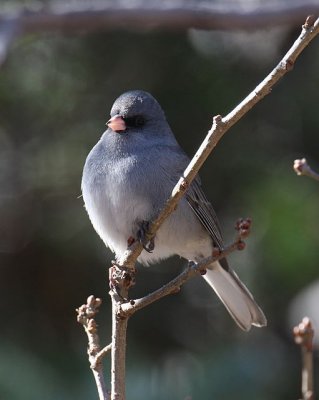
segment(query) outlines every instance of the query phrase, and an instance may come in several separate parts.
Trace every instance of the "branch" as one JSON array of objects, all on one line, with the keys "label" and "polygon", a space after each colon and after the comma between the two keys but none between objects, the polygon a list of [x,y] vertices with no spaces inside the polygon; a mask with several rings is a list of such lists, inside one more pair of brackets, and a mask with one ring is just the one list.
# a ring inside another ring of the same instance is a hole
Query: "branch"
[{"label": "branch", "polygon": [[[272,88],[287,72],[291,70],[297,58],[302,51],[319,32],[319,19],[314,22],[313,17],[308,17],[303,27],[300,35],[291,48],[275,68],[236,108],[223,118],[219,115],[213,118],[213,124],[202,144],[174,188],[170,197],[157,217],[151,222],[147,236],[148,241],[153,238],[163,222],[175,209],[179,201],[185,193],[206,159],[226,132],[255,105],[270,92]],[[145,298],[127,303],[128,291],[134,280],[136,260],[144,247],[136,240],[124,253],[118,262],[111,269],[111,292],[113,311],[112,347],[111,390],[111,400],[125,400],[125,367],[126,333],[128,318],[133,312],[178,289],[188,276],[201,271],[212,263],[216,259],[212,258],[204,260],[200,270],[195,271],[195,267],[189,268],[172,282]],[[225,250],[223,254],[213,255],[213,257],[225,257]],[[230,246],[229,251],[233,251],[234,247]],[[238,250],[238,241],[236,246]]]},{"label": "branch", "polygon": [[137,311],[166,296],[172,294],[177,293],[182,285],[188,281],[191,278],[199,274],[203,275],[206,273],[206,269],[210,267],[215,262],[226,257],[233,252],[239,250],[243,250],[245,247],[245,243],[243,239],[247,238],[250,232],[251,220],[247,218],[248,219],[241,219],[236,223],[235,228],[238,232],[236,237],[233,243],[221,250],[216,249],[212,256],[206,258],[197,263],[190,263],[186,269],[175,278],[168,283],[157,290],[149,294],[142,298],[130,301],[122,304],[120,312],[122,317],[129,317]]},{"label": "branch", "polygon": [[[263,98],[270,93],[272,88],[287,72],[291,71],[297,58],[304,49],[319,32],[319,18],[314,22],[313,17],[308,17],[302,28],[302,32],[293,45],[279,63],[261,83],[233,110],[223,118],[219,115],[213,118],[213,124],[206,137],[180,179],[174,188],[172,194],[161,211],[157,218],[152,221],[147,236],[149,240],[154,237],[157,231],[166,218],[174,211],[178,203],[197,174],[204,162],[226,132]],[[118,264],[120,268],[129,269],[133,271],[136,260],[143,249],[142,245],[135,241],[124,253]]]},{"label": "branch", "polygon": [[[112,354],[111,377],[111,400],[125,400],[125,365],[126,343],[126,337],[128,318],[135,312],[158,300],[163,297],[173,293],[176,293],[185,282],[196,275],[206,273],[206,269],[210,267],[212,263],[227,256],[232,252],[236,250],[243,250],[245,246],[243,239],[247,237],[250,233],[251,219],[239,219],[234,228],[238,231],[236,239],[231,245],[222,250],[216,249],[211,257],[206,258],[197,264],[193,263],[179,275],[174,279],[164,286],[143,298],[127,302],[115,290],[111,290],[110,293],[112,300]],[[127,292],[129,288],[125,287],[123,291]]]},{"label": "branch", "polygon": [[310,319],[306,316],[299,325],[293,328],[293,333],[295,341],[301,348],[302,354],[302,400],[314,400],[313,370],[313,343],[314,331]]},{"label": "branch", "polygon": [[[179,201],[185,193],[206,159],[226,132],[255,105],[270,92],[272,88],[287,72],[291,70],[297,58],[302,51],[319,32],[319,18],[314,22],[313,17],[308,17],[302,28],[302,32],[288,52],[274,69],[236,108],[223,118],[219,115],[213,118],[213,124],[202,144],[174,188],[170,197],[157,217],[150,223],[147,235],[148,240],[152,239],[161,225],[175,209]],[[189,268],[172,282],[150,295],[132,302],[127,302],[129,288],[134,282],[136,260],[144,247],[136,240],[124,253],[116,265],[111,268],[111,278],[113,314],[112,357],[112,377],[111,400],[125,400],[125,354],[127,321],[130,315],[137,310],[170,293],[175,290],[195,271]],[[214,260],[210,259],[209,264]]]},{"label": "branch", "polygon": [[87,300],[87,303],[76,309],[77,315],[78,313],[77,320],[83,327],[88,337],[88,356],[90,364],[95,380],[98,391],[99,400],[109,400],[110,398],[106,388],[103,372],[102,359],[108,351],[109,352],[112,346],[109,345],[100,350],[100,342],[97,330],[98,327],[94,318],[102,302],[101,299],[89,296]]},{"label": "branch", "polygon": [[11,44],[19,32],[19,27],[17,22],[16,19],[13,19],[9,18],[0,22],[0,66],[6,61],[7,55],[9,49]]},{"label": "branch", "polygon": [[[10,15],[9,18],[16,21],[21,29],[21,33],[39,33],[47,31],[61,31],[65,32],[92,31],[120,29],[130,29],[147,30],[157,28],[176,31],[192,28],[203,29],[235,30],[242,29],[257,29],[279,25],[295,25],[300,24],[305,15],[319,13],[319,4],[315,0],[274,3],[241,8],[228,2],[219,4],[202,0],[194,1],[180,0],[159,2],[154,0],[124,1],[117,2],[109,1],[92,0],[88,2],[71,2],[53,1],[45,4],[42,9],[34,11],[23,9]],[[7,14],[2,14],[0,18],[0,24],[7,20]]]},{"label": "branch", "polygon": [[93,368],[95,368],[97,364],[101,363],[104,357],[111,351],[112,347],[112,343],[110,343],[110,344],[106,346],[95,355],[95,361],[92,365]]},{"label": "branch", "polygon": [[280,25],[299,25],[304,16],[310,14],[319,14],[319,5],[315,0],[287,2],[276,4],[240,8],[231,4],[218,4],[201,0],[196,1],[176,0],[158,2],[154,0],[121,1],[117,3],[113,1],[92,0],[72,2],[53,1],[45,3],[40,9],[37,5],[36,10],[27,7],[14,8],[14,12],[6,12],[0,13],[0,65],[5,61],[9,47],[14,38],[19,35],[48,32],[59,32],[70,33],[123,30],[147,31],[157,29],[175,31],[186,30],[190,28],[212,30],[244,30],[262,29]]},{"label": "branch", "polygon": [[319,174],[314,171],[309,165],[305,157],[302,159],[296,159],[294,162],[294,163],[293,167],[297,175],[302,176],[307,176],[319,181]]},{"label": "branch", "polygon": [[126,337],[128,318],[126,317],[123,318],[120,312],[120,307],[122,300],[117,294],[111,291],[112,305],[112,343],[111,366],[111,400],[125,400],[125,368],[126,346]]}]

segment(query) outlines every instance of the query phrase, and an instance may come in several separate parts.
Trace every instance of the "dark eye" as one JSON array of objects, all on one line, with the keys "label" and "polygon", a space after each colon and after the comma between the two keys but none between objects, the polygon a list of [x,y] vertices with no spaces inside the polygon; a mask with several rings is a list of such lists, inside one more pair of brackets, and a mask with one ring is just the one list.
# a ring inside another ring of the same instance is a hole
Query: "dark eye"
[{"label": "dark eye", "polygon": [[130,127],[135,128],[143,126],[145,124],[145,120],[143,116],[139,115],[132,117],[128,117],[124,118],[125,123],[127,127]]}]

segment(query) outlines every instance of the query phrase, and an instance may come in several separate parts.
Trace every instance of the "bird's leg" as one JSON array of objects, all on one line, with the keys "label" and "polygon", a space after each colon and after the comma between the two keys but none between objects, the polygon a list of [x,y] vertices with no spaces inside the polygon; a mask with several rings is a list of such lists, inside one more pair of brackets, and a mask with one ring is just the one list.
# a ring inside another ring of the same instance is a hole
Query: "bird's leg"
[{"label": "bird's leg", "polygon": [[147,234],[149,229],[149,225],[150,225],[149,221],[145,221],[143,220],[138,224],[139,226],[139,228],[137,232],[137,238],[139,242],[143,245],[143,247],[147,252],[152,253],[155,247],[154,238],[152,238],[149,240],[148,241]]}]

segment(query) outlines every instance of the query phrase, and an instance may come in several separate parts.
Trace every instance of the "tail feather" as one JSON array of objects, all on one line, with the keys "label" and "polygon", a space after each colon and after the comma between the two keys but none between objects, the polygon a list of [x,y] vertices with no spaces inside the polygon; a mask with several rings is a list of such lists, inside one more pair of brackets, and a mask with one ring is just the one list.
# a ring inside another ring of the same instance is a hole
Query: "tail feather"
[{"label": "tail feather", "polygon": [[239,327],[245,331],[249,331],[252,325],[259,327],[266,326],[267,322],[265,315],[255,301],[252,295],[244,284],[240,280],[236,273],[228,267],[227,270],[222,267],[219,262],[215,262],[203,277],[207,282],[215,291],[217,295],[223,303],[228,311]]}]

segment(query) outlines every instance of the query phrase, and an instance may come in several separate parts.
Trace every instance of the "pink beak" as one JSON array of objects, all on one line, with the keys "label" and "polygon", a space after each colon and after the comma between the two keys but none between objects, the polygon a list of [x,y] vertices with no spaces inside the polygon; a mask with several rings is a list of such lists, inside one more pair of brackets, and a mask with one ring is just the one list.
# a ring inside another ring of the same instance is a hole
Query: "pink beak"
[{"label": "pink beak", "polygon": [[105,124],[109,127],[115,132],[122,132],[126,130],[126,125],[124,120],[120,115],[116,115],[114,116]]}]

